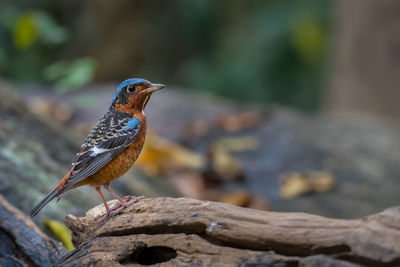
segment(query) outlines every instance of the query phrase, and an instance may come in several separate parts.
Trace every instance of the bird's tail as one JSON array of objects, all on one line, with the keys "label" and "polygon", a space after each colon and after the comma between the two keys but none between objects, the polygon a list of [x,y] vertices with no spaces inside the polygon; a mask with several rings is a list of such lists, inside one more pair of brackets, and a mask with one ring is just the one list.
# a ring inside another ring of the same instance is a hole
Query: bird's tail
[{"label": "bird's tail", "polygon": [[42,208],[57,196],[58,192],[57,193],[57,188],[55,188],[41,201],[40,202],[36,207],[32,209],[32,211],[30,213],[30,217],[34,217]]},{"label": "bird's tail", "polygon": [[73,169],[72,167],[71,169],[63,178],[55,188],[31,211],[30,216],[30,217],[34,217],[40,210],[52,200],[56,197],[57,197],[60,199],[65,192],[69,190],[65,190],[63,187],[65,183],[69,177]]}]

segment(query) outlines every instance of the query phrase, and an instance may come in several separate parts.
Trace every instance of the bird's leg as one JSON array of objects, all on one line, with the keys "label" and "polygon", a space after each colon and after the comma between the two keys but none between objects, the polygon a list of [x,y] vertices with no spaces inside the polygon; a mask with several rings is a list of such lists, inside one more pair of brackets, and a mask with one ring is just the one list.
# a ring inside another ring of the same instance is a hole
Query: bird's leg
[{"label": "bird's leg", "polygon": [[108,191],[117,199],[118,199],[119,203],[118,203],[111,208],[111,211],[116,214],[118,213],[130,205],[138,201],[139,200],[145,198],[142,196],[138,197],[130,196],[128,201],[124,199],[128,197],[124,197],[123,199],[114,192],[109,186],[109,184],[104,184],[103,187]]},{"label": "bird's leg", "polygon": [[108,218],[111,213],[111,210],[108,205],[103,195],[99,186],[95,187],[95,188],[97,192],[100,196],[102,200],[106,210],[106,214],[99,220],[102,221],[103,221]]},{"label": "bird's leg", "polygon": [[124,200],[110,188],[108,184],[104,184],[103,187],[113,195],[121,204],[123,206],[126,208],[127,206]]}]

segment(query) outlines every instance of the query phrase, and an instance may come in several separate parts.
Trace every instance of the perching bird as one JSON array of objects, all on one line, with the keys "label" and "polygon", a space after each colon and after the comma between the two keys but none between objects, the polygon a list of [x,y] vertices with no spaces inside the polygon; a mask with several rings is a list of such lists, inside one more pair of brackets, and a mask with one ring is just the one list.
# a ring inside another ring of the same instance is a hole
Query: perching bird
[{"label": "perching bird", "polygon": [[[153,84],[146,80],[137,78],[126,80],[120,84],[112,100],[111,105],[106,113],[96,124],[90,132],[82,146],[80,151],[74,158],[71,169],[58,184],[30,213],[31,217],[35,216],[43,207],[53,199],[57,197],[59,199],[71,189],[84,185],[89,185],[95,187],[103,202],[107,212],[106,217],[108,217],[112,211],[118,212],[136,200],[135,198],[128,202],[121,198],[109,187],[109,183],[121,176],[131,167],[138,157],[142,149],[144,142],[147,128],[145,115],[143,111],[153,92],[164,88],[164,85],[158,84]],[[113,195],[120,203],[111,209],[106,202],[100,189],[101,185]]]}]

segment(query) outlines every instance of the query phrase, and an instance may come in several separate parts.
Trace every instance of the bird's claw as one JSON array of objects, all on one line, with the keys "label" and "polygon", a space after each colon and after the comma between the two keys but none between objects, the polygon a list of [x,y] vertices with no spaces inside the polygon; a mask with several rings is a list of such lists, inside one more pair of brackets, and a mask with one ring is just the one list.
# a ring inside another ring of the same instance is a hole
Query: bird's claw
[{"label": "bird's claw", "polygon": [[110,216],[110,213],[107,212],[99,221],[101,223],[105,222]]},{"label": "bird's claw", "polygon": [[126,196],[124,197],[123,198],[123,202],[119,202],[114,205],[111,209],[111,211],[110,215],[114,215],[118,214],[123,210],[129,206],[135,203],[140,200],[146,198],[143,196],[137,196],[139,197],[131,196]]},{"label": "bird's claw", "polygon": [[139,197],[131,196],[126,196],[122,198],[123,202],[119,201],[114,205],[112,206],[110,210],[107,210],[105,215],[101,218],[99,222],[101,223],[104,222],[110,217],[120,213],[123,210],[129,206],[135,203],[140,200],[146,198],[143,196],[137,196]]}]

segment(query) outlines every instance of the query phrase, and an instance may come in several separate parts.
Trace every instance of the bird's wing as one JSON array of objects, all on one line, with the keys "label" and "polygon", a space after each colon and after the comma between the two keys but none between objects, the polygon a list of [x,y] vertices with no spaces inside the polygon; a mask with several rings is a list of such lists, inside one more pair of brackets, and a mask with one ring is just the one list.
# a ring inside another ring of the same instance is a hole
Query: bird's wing
[{"label": "bird's wing", "polygon": [[60,183],[58,187],[58,192],[57,196],[60,197],[66,192],[78,184],[91,175],[95,173],[126,149],[135,139],[140,129],[140,121],[135,117],[128,117],[118,118],[114,116],[106,114],[94,127],[89,134],[81,148],[81,151],[75,156],[69,176],[66,176]]}]

